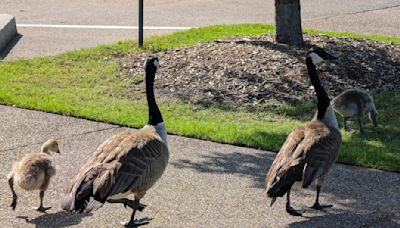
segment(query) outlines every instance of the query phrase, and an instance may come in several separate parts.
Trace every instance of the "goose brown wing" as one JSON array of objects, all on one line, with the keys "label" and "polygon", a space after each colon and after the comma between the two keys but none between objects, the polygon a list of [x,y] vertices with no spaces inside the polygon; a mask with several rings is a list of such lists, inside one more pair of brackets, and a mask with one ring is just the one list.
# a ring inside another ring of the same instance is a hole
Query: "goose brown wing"
[{"label": "goose brown wing", "polygon": [[79,188],[81,189],[86,185],[91,186],[93,196],[98,200],[103,201],[108,197],[119,193],[123,193],[128,191],[141,183],[140,183],[149,168],[153,165],[154,161],[161,159],[165,159],[165,154],[168,154],[168,149],[154,129],[150,128],[144,128],[135,132],[125,132],[114,135],[107,140],[101,145],[97,149],[82,167],[79,173],[73,182],[70,191],[74,191]]},{"label": "goose brown wing", "polygon": [[305,127],[301,126],[290,134],[282,146],[268,172],[266,177],[265,184],[266,189],[270,197],[275,197],[275,195],[283,195],[290,186],[296,181],[301,178],[301,174],[297,174],[303,169],[296,168],[302,163],[303,157],[303,151],[298,149],[304,139],[305,135]]},{"label": "goose brown wing", "polygon": [[[101,170],[93,182],[93,194],[103,199],[116,194],[127,192],[142,184],[143,181],[150,175],[147,170],[152,168],[151,166],[157,165],[159,160],[163,160],[168,152],[167,148],[155,131],[147,131],[143,129],[140,131],[129,134],[123,134],[119,137],[116,138],[119,143],[111,142],[103,144],[105,145],[99,148],[99,154],[96,150],[97,161],[101,161]],[[161,174],[164,170],[164,169],[160,170]],[[167,164],[164,160],[163,164]]]},{"label": "goose brown wing", "polygon": [[[151,139],[142,146],[136,147],[132,147],[127,153],[111,163],[104,164],[102,171],[93,184],[94,195],[98,195],[103,198],[130,191],[142,185],[146,185],[146,181],[152,181],[150,179],[161,176],[162,173],[166,167],[158,167],[161,169],[155,169],[156,173],[153,172],[149,173],[148,170],[154,170],[153,167],[159,164],[165,164],[166,166],[167,159],[163,154],[167,154],[167,147],[158,139]],[[159,162],[160,160],[164,161]]]},{"label": "goose brown wing", "polygon": [[303,181],[302,186],[306,188],[317,178],[327,173],[337,158],[339,149],[342,141],[340,132],[334,129],[328,127],[319,121],[313,121],[308,124],[307,129],[305,133],[306,136],[303,144],[302,144],[305,156],[305,165],[303,173]]},{"label": "goose brown wing", "polygon": [[307,187],[314,180],[321,175],[327,173],[332,164],[335,162],[341,142],[340,132],[329,128],[319,121],[313,121],[302,126],[295,130],[289,135],[275,159],[267,175],[265,183],[268,194],[271,197],[282,196],[291,187],[294,182],[303,180],[303,187]]}]

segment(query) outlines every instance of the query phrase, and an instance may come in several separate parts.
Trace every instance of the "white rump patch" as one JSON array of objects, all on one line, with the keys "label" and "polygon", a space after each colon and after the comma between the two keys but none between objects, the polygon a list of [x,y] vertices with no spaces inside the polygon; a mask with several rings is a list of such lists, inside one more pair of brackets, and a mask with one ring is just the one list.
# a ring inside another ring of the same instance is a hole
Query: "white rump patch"
[{"label": "white rump patch", "polygon": [[324,62],[324,59],[314,52],[311,52],[309,55],[314,65],[316,65],[322,62]]},{"label": "white rump patch", "polygon": [[166,127],[164,123],[165,122],[160,122],[162,123],[158,123],[155,127],[156,130],[158,134],[159,134],[163,141],[166,146],[168,146],[167,137],[167,132]]}]

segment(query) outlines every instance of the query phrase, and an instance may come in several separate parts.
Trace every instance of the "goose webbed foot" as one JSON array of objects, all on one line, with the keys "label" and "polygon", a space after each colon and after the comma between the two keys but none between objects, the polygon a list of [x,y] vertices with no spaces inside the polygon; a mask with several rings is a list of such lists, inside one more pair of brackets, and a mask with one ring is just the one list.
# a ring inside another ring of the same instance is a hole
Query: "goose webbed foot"
[{"label": "goose webbed foot", "polygon": [[322,205],[316,202],[311,208],[317,210],[322,210],[326,208],[330,208],[334,205]]},{"label": "goose webbed foot", "polygon": [[43,213],[46,213],[47,210],[51,209],[51,207],[46,207],[41,206],[37,207],[33,207],[32,209],[36,210]]},{"label": "goose webbed foot", "polygon": [[138,227],[140,226],[149,224],[149,223],[151,219],[146,217],[147,218],[138,219],[127,221],[122,221],[121,224],[122,225],[125,227]]},{"label": "goose webbed foot", "polygon": [[296,210],[292,207],[290,205],[286,205],[286,209],[287,213],[288,213],[293,216],[302,216],[302,213],[305,211],[303,210]]}]

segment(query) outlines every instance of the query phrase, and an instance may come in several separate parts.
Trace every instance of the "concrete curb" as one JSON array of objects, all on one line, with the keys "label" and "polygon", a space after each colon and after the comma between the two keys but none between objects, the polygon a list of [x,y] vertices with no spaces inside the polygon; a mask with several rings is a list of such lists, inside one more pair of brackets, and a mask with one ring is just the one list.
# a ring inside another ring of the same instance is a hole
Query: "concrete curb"
[{"label": "concrete curb", "polygon": [[0,14],[0,52],[5,48],[9,41],[13,39],[17,33],[17,31],[15,17],[11,15],[5,14]]}]

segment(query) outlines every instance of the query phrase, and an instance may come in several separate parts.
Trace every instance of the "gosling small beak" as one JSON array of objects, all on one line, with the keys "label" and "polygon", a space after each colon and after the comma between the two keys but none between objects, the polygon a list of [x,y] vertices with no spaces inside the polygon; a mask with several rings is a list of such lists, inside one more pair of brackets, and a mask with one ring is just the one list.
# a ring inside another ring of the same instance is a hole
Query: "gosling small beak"
[{"label": "gosling small beak", "polygon": [[59,153],[60,155],[60,150],[59,150],[55,153]]}]

